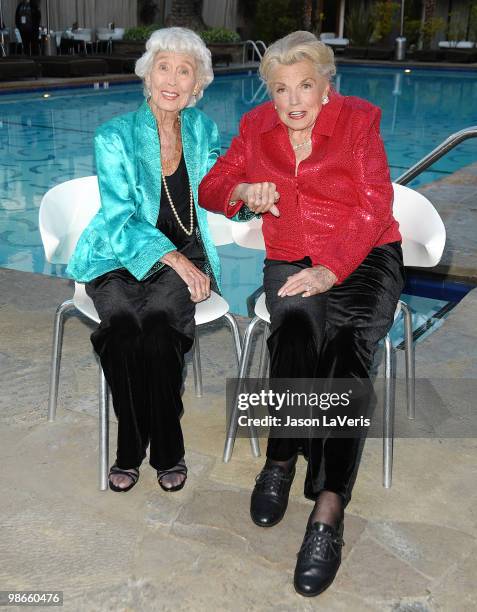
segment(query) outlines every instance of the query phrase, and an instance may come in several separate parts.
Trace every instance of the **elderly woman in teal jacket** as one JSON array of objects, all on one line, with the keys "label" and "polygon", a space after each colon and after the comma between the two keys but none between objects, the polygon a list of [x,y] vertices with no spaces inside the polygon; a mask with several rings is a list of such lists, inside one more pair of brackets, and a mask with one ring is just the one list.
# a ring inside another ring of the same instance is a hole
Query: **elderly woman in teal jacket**
[{"label": "elderly woman in teal jacket", "polygon": [[214,122],[193,106],[213,79],[210,53],[195,32],[182,28],[169,28],[155,31],[147,42],[145,54],[136,63],[136,72],[143,80],[146,100],[137,111],[113,119],[99,128],[95,140],[96,163],[102,207],[81,236],[67,268],[72,277],[84,283],[102,321],[91,337],[111,390],[118,423],[117,458],[109,473],[109,487],[115,491],[129,491],[139,479],[139,468],[149,446],[149,463],[156,469],[160,486],[167,491],[181,490],[187,477],[180,417],[182,411],[181,390],[184,355],[193,345],[195,304],[207,298],[219,284],[219,261],[207,225],[206,211],[198,206],[198,184],[220,154],[218,131]]}]

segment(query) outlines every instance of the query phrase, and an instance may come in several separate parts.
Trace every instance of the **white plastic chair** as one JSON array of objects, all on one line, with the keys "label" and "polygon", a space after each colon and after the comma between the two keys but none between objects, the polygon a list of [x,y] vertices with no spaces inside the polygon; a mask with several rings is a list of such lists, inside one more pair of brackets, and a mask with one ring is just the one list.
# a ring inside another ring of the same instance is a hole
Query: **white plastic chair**
[{"label": "white plastic chair", "polygon": [[97,42],[107,42],[107,53],[110,54],[112,53],[112,42],[118,40],[122,40],[124,36],[125,32],[125,28],[116,28],[112,30],[109,28],[97,28],[96,32],[96,36]]},{"label": "white plastic chair", "polygon": [[472,41],[457,41],[440,41],[438,44],[439,48],[448,49],[473,49],[476,44]]},{"label": "white plastic chair", "polygon": [[85,54],[87,54],[87,44],[92,45],[92,40],[93,30],[89,28],[80,28],[71,31],[71,37],[75,42],[82,43],[83,49]]},{"label": "white plastic chair", "polygon": [[[408,267],[433,267],[439,262],[445,246],[446,234],[444,224],[431,202],[421,194],[409,188],[393,183],[394,193],[393,213],[400,225],[404,265]],[[388,333],[384,340],[385,392],[383,428],[383,486],[389,488],[392,482],[394,407],[395,369],[395,348]],[[264,378],[268,369],[268,353],[266,342],[269,332],[270,316],[265,303],[265,296],[263,292],[255,304],[255,317],[250,321],[245,334],[239,371],[239,378],[245,377],[249,365],[251,342],[255,330],[260,323],[265,323],[258,377]],[[404,319],[404,338],[407,392],[407,410],[409,419],[415,419],[415,365],[411,310],[401,299],[397,305],[394,317],[395,323],[402,311]],[[234,241],[241,247],[264,250],[265,248],[260,219],[254,219],[248,222],[234,224],[233,231]],[[228,462],[232,455],[237,429],[237,405],[230,418],[223,458],[224,462]]]},{"label": "white plastic chair", "polygon": [[322,32],[320,35],[320,41],[325,41],[327,40],[336,38],[336,36],[335,32]]},{"label": "white plastic chair", "polygon": [[326,44],[333,47],[345,47],[349,45],[349,39],[341,37],[336,37],[335,32],[324,32],[320,34],[320,40]]},{"label": "white plastic chair", "polygon": [[[90,176],[65,182],[54,187],[45,194],[40,205],[39,226],[46,257],[49,262],[57,264],[68,262],[82,232],[100,206],[100,195],[96,176]],[[76,310],[98,324],[100,321],[91,298],[87,295],[83,284],[76,283],[73,297],[58,306],[55,317],[48,411],[48,421],[53,421],[56,416],[59,376],[65,313]],[[224,318],[232,332],[237,363],[240,364],[241,350],[241,339],[236,320],[229,310],[228,302],[213,291],[209,299],[196,305],[196,332],[193,353],[193,365],[196,395],[200,397],[202,393],[202,381],[198,330],[198,326]],[[108,468],[108,389],[102,369],[99,364],[99,438],[100,490],[107,490]],[[232,242],[231,234],[219,230],[218,220],[213,220],[214,229],[213,234],[216,245]],[[222,228],[232,221],[220,222]]]}]

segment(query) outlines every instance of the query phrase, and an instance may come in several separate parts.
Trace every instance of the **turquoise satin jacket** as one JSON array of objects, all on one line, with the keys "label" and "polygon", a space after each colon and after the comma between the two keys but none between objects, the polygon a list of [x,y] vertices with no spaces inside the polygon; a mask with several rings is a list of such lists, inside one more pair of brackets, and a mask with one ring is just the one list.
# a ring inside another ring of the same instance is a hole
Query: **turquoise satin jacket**
[{"label": "turquoise satin jacket", "polygon": [[[67,267],[67,273],[79,282],[87,282],[107,272],[124,267],[140,281],[162,265],[159,261],[165,254],[176,249],[175,245],[156,228],[160,205],[161,186],[160,146],[155,117],[145,101],[137,111],[113,118],[98,128],[95,138],[96,166],[101,197],[101,207],[81,235]],[[219,258],[208,228],[207,212],[198,205],[198,187],[201,180],[213,165],[220,154],[219,134],[216,124],[197,108],[189,107],[181,111],[181,132],[184,156],[194,200],[199,229],[209,265],[220,289],[220,267]]]}]

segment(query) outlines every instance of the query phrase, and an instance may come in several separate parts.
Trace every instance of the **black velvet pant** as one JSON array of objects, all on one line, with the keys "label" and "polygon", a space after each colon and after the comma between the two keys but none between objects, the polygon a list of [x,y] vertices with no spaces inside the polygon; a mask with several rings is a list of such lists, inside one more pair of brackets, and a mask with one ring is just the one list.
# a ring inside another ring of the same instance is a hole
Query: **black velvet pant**
[{"label": "black velvet pant", "polygon": [[[309,257],[293,262],[265,260],[264,281],[267,307],[271,315],[271,334],[268,340],[271,378],[353,378],[367,381],[378,342],[387,334],[393,323],[395,309],[404,284],[404,272],[400,242],[374,248],[358,268],[342,283],[322,294],[306,298],[300,295],[281,298],[276,294],[288,277],[312,265]],[[315,500],[322,489],[334,492],[342,497],[345,507],[350,500],[364,443],[364,438],[273,438],[268,439],[267,458],[277,461],[287,461],[301,451],[308,461],[304,492],[307,498]],[[373,401],[369,394],[363,401]]]},{"label": "black velvet pant", "polygon": [[194,319],[195,305],[190,298],[190,293],[185,283],[172,268],[165,266],[145,280],[137,281],[126,269],[116,270],[105,274],[86,284],[86,291],[93,301],[102,322],[90,338],[99,357],[112,394],[113,403],[118,422],[117,464],[122,470],[139,466],[146,455],[146,449],[150,443],[150,465],[158,470],[168,469],[176,465],[184,455],[184,444],[180,421],[183,406],[181,396],[184,355],[192,347],[195,327]]}]

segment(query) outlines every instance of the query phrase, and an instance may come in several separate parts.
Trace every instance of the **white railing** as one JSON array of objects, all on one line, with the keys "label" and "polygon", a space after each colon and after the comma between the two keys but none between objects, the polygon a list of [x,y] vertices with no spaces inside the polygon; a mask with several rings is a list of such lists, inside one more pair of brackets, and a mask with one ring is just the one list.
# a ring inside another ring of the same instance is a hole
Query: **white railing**
[{"label": "white railing", "polygon": [[243,44],[243,48],[242,63],[244,64],[246,63],[247,55],[248,48],[251,47],[253,51],[254,55],[252,55],[252,61],[253,61],[255,53],[258,57],[260,61],[267,48],[265,44],[262,40],[252,41],[254,40],[246,40]]}]

